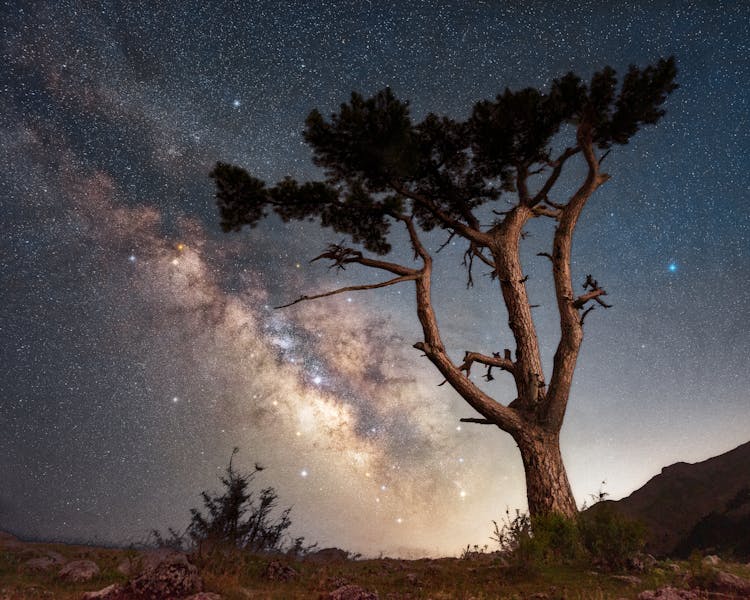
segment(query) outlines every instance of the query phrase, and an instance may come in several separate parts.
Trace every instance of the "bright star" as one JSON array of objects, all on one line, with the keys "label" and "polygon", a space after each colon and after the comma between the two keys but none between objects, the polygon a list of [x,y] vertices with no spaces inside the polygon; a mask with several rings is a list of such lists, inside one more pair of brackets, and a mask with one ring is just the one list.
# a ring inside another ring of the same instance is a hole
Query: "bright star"
[{"label": "bright star", "polygon": [[241,104],[240,100],[238,99],[234,99],[232,103],[232,106],[235,108],[239,108]]},{"label": "bright star", "polygon": [[134,263],[136,262],[136,256],[131,254],[128,258],[129,262]]},{"label": "bright star", "polygon": [[315,376],[313,379],[313,383],[316,385],[320,385],[322,382],[322,377],[320,376]]},{"label": "bright star", "polygon": [[300,472],[301,477],[305,478],[306,477],[308,476],[308,471],[304,469]]},{"label": "bright star", "polygon": [[175,395],[172,399],[172,402],[175,403],[179,402],[179,398],[176,396]]},{"label": "bright star", "polygon": [[673,262],[669,264],[668,268],[670,272],[676,272],[677,270],[677,264]]}]

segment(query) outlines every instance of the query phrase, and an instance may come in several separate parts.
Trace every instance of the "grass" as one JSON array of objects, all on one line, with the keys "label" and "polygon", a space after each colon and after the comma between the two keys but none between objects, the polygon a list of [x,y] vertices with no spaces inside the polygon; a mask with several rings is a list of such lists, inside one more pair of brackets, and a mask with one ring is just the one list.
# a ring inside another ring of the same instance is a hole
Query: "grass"
[{"label": "grass", "polygon": [[[670,584],[679,586],[680,575],[662,565],[638,576],[642,582],[636,586],[613,578],[611,574],[596,571],[589,564],[543,565],[530,574],[506,565],[496,554],[478,553],[467,559],[454,558],[407,560],[385,558],[320,564],[283,558],[279,560],[295,569],[299,575],[288,581],[269,581],[264,574],[273,557],[236,553],[227,556],[192,559],[200,570],[206,590],[220,593],[226,600],[269,599],[288,600],[327,597],[328,592],[350,582],[377,593],[381,599],[484,600],[506,599],[526,600],[541,592],[550,600],[605,600],[636,597],[640,591]],[[127,550],[53,544],[24,544],[18,547],[0,547],[0,600],[48,598],[63,600],[79,600],[84,591],[97,590],[126,578],[115,570],[118,564],[133,553]],[[99,565],[101,574],[88,583],[67,583],[57,580],[56,569],[40,573],[26,572],[21,565],[30,558],[42,556],[48,551],[60,552],[67,560],[91,559]],[[745,577],[750,576],[750,569],[738,564],[724,569]],[[683,574],[691,567],[687,561],[681,564]]]}]

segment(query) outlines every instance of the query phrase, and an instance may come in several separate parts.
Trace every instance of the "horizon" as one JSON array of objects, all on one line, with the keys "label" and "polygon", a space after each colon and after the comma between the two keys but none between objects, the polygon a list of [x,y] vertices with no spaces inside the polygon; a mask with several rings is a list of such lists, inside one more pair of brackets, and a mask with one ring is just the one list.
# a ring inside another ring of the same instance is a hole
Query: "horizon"
[{"label": "horizon", "polygon": [[[491,5],[321,2],[315,6],[219,5],[210,13],[198,2],[154,9],[117,0],[100,6],[4,4],[3,48],[10,67],[2,77],[3,222],[0,258],[4,376],[0,380],[0,528],[37,538],[117,540],[172,526],[183,530],[202,490],[213,490],[236,445],[240,470],[263,464],[257,487],[274,486],[282,506],[292,506],[292,534],[366,555],[394,552],[451,555],[489,541],[492,520],[526,504],[521,458],[509,434],[458,420],[475,414],[411,346],[419,337],[411,287],[361,292],[273,310],[305,293],[370,282],[373,275],[350,268],[340,275],[310,260],[343,236],[312,223],[282,223],[275,217],[239,234],[221,234],[209,171],[218,160],[237,164],[271,184],[288,174],[301,180],[321,177],[300,134],[310,109],[331,113],[355,91],[368,96],[387,86],[409,104],[415,122],[431,111],[465,119],[475,102],[526,85],[543,89],[570,69],[585,79],[608,64],[622,76],[631,62],[642,67],[670,54],[677,58],[679,88],[665,101],[666,116],[614,149],[603,166],[613,178],[592,196],[574,236],[574,285],[589,272],[607,289],[612,309],[590,314],[562,435],[562,454],[579,506],[603,484],[612,499],[630,494],[671,463],[703,461],[750,441],[745,352],[750,345],[750,216],[746,208],[750,177],[750,115],[743,83],[749,80],[750,6],[665,3],[658,7],[594,3]],[[475,288],[467,290],[460,242],[439,253],[434,303],[452,358],[469,349],[497,352],[512,340],[496,282],[475,269]],[[532,223],[522,249],[547,374],[559,330],[548,262],[535,254],[549,246],[550,223]],[[485,384],[478,369],[473,380],[502,402],[515,393],[504,377]],[[424,239],[435,251],[448,236],[436,231]],[[408,255],[406,240],[397,237],[391,257]],[[574,184],[578,166],[560,180],[565,189]]]}]

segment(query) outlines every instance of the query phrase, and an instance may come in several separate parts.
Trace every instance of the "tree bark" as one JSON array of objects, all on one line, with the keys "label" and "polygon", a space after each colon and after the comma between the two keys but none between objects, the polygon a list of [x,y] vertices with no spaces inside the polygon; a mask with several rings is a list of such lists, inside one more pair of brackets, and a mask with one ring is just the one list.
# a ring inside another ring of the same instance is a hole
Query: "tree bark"
[{"label": "tree bark", "polygon": [[578,512],[562,459],[559,444],[559,434],[530,427],[514,436],[520,450],[525,472],[529,513],[533,517],[552,513],[556,513],[572,519]]}]

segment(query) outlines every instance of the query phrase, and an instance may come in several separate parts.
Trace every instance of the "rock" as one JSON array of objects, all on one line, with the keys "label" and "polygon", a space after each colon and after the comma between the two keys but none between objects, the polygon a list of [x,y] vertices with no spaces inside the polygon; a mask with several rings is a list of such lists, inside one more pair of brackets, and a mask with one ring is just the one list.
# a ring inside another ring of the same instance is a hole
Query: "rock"
[{"label": "rock", "polygon": [[673,572],[678,573],[682,570],[680,566],[676,563],[671,562],[666,565],[666,568]]},{"label": "rock", "polygon": [[406,576],[407,581],[413,585],[418,585],[419,581],[418,579],[418,575],[415,573],[407,573]]},{"label": "rock", "polygon": [[43,572],[48,570],[53,567],[59,566],[57,562],[53,558],[45,556],[46,557],[40,557],[29,559],[22,564],[22,569],[26,571],[37,572]]},{"label": "rock", "polygon": [[88,581],[100,573],[99,567],[93,561],[87,560],[77,560],[65,564],[59,572],[58,577],[66,581],[73,582],[83,582]]},{"label": "rock", "polygon": [[714,566],[718,565],[721,561],[721,560],[718,556],[714,555],[709,555],[705,557],[704,557],[702,561],[703,564],[706,565]]},{"label": "rock", "polygon": [[11,547],[18,546],[22,544],[18,539],[18,538],[11,534],[0,530],[0,546],[4,546]]},{"label": "rock", "polygon": [[661,588],[655,591],[651,590],[644,591],[638,595],[638,600],[701,600],[701,597],[698,593],[691,590],[683,590],[668,586],[667,587]]},{"label": "rock", "polygon": [[202,591],[203,584],[196,567],[189,562],[185,554],[172,551],[160,554],[163,559],[154,566],[152,559],[141,575],[125,584],[121,589],[122,598],[143,600],[155,598],[164,598],[190,596]]},{"label": "rock", "polygon": [[329,600],[379,600],[378,593],[367,591],[356,585],[346,585],[335,590],[329,594]]},{"label": "rock", "polygon": [[222,596],[218,594],[209,592],[202,592],[189,596],[183,600],[222,600]]},{"label": "rock", "polygon": [[98,591],[87,592],[82,596],[82,600],[112,600],[121,597],[120,594],[122,586],[117,584],[113,584]]},{"label": "rock", "polygon": [[285,564],[280,561],[272,561],[267,567],[265,575],[268,580],[275,581],[289,581],[298,575],[298,572],[290,566]]},{"label": "rock", "polygon": [[141,571],[145,572],[153,569],[166,560],[168,560],[171,556],[182,553],[176,551],[168,548],[156,548],[158,549],[149,550],[143,553],[140,558],[140,565]]},{"label": "rock", "polygon": [[750,597],[750,580],[745,579],[729,573],[718,571],[715,576],[711,584],[711,589],[722,592],[727,592],[733,594],[740,594],[747,597]]},{"label": "rock", "polygon": [[126,558],[117,565],[116,571],[125,576],[130,576],[134,574],[136,565],[136,561],[130,558]]},{"label": "rock", "polygon": [[305,556],[305,560],[316,563],[327,563],[348,561],[349,557],[349,553],[347,551],[334,547],[329,548],[325,548],[309,554]]},{"label": "rock", "polygon": [[637,586],[641,584],[642,580],[638,577],[630,575],[612,575],[612,579],[626,583],[631,586]]}]

